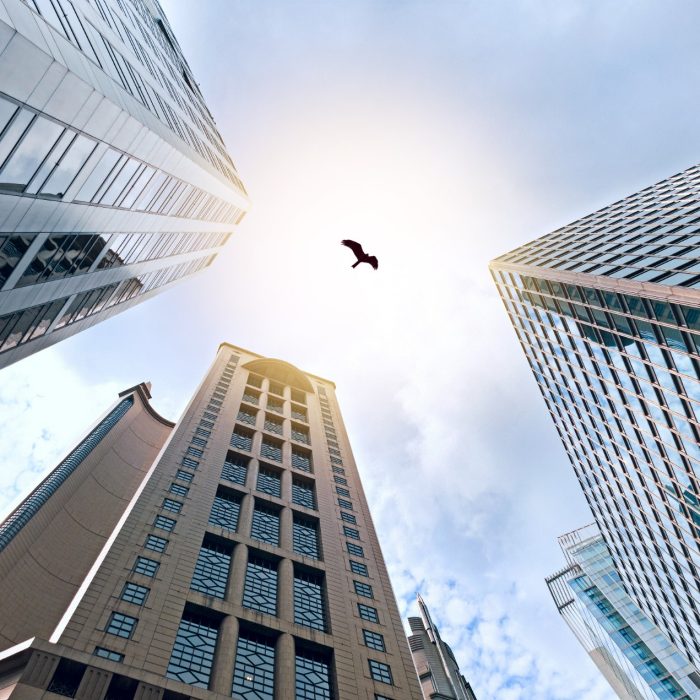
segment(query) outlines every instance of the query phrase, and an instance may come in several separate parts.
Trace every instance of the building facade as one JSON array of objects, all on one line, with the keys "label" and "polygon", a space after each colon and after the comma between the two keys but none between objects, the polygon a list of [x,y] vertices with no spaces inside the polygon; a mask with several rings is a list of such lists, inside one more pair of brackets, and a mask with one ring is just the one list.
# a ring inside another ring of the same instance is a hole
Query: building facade
[{"label": "building facade", "polygon": [[545,580],[559,612],[596,665],[622,700],[652,700],[678,698],[693,700],[700,698],[700,676],[694,667],[639,608],[625,591],[607,546],[594,524],[559,537],[559,542],[567,561],[565,568]]},{"label": "building facade", "polygon": [[145,300],[209,266],[248,208],[247,196],[190,69],[157,0],[0,0],[0,368]]},{"label": "building facade", "polygon": [[695,666],[700,668],[700,505],[698,500],[700,468],[700,261],[700,169],[693,167],[493,261],[490,267],[514,328],[597,523],[610,550],[625,590],[638,607]]},{"label": "building facade", "polygon": [[470,685],[463,676],[450,646],[442,640],[438,629],[433,622],[428,609],[422,597],[418,595],[418,604],[421,616],[408,618],[412,634],[408,638],[409,646],[420,682],[424,700],[477,700]]},{"label": "building facade", "polygon": [[[4,633],[5,650],[0,656],[0,697],[18,700],[65,696],[95,700],[176,700],[235,697],[244,700],[317,699],[420,700],[420,690],[396,603],[331,382],[225,343],[175,428],[164,424],[150,440],[153,448],[164,445],[145,473],[140,467],[121,491],[134,494],[128,502],[112,509],[95,546],[63,548],[59,536],[43,545],[46,522],[57,523],[49,508],[59,511],[76,501],[69,480],[49,494],[44,505],[12,532],[6,552],[21,538],[20,551],[33,551],[35,541],[46,551],[43,567],[61,578],[65,569],[77,571],[63,599],[46,601],[44,590],[33,591],[33,573],[19,571],[1,587],[22,588],[13,605],[31,610],[36,596],[47,611]],[[99,472],[111,470],[108,456],[95,447],[85,471],[95,475],[94,494],[85,489],[80,500],[86,522],[98,521],[103,510]],[[114,451],[140,465],[140,443],[120,445]],[[104,439],[123,440],[114,426]],[[106,534],[106,541],[95,556],[95,548]]]}]

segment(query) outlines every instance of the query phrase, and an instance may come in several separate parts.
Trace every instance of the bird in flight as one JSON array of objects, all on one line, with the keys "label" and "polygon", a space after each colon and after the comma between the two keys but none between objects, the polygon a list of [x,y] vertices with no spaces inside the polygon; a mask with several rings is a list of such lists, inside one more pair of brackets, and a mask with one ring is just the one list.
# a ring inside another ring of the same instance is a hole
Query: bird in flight
[{"label": "bird in flight", "polygon": [[354,268],[361,263],[365,262],[371,265],[376,271],[378,268],[378,259],[374,256],[366,254],[363,249],[361,244],[349,239],[341,240],[341,244],[351,249],[358,260],[351,266]]}]

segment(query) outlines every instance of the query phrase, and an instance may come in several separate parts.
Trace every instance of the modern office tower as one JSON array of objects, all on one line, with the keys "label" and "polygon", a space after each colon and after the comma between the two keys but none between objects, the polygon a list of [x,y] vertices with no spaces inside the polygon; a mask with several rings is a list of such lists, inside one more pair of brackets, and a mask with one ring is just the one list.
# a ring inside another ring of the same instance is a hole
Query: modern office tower
[{"label": "modern office tower", "polygon": [[700,483],[700,453],[698,426],[700,415],[700,213],[700,169],[693,167],[493,261],[490,267],[512,322],[588,502],[613,557],[624,588],[638,606],[693,663],[700,668]]},{"label": "modern office tower", "polygon": [[209,266],[248,207],[247,196],[191,72],[157,0],[0,0],[0,368],[149,298]]},{"label": "modern office tower", "polygon": [[[6,541],[0,559],[0,601],[14,588],[13,617],[21,620],[3,632],[4,651],[0,655],[0,698],[24,700],[64,696],[94,700],[177,700],[233,697],[245,700],[315,699],[420,700],[420,690],[403,628],[331,382],[303,372],[288,364],[224,344],[175,428],[148,410],[144,387],[123,397],[66,461],[78,466],[67,476],[62,465],[20,506],[0,530]],[[64,583],[60,599],[46,595],[51,575]],[[74,513],[79,524],[62,534],[63,512]],[[160,452],[147,469],[145,442]],[[36,551],[39,559],[20,566],[14,560]],[[32,565],[49,582],[35,589]],[[93,447],[89,457],[80,452],[87,442]],[[124,408],[125,397],[135,402]]]},{"label": "modern office tower", "polygon": [[428,609],[422,597],[418,595],[418,603],[421,617],[409,617],[409,623],[412,633],[408,638],[409,645],[422,690],[424,700],[477,700],[470,685],[461,673],[458,664],[450,647],[441,638],[438,629],[433,622]]},{"label": "modern office tower", "polygon": [[700,674],[649,618],[639,608],[625,591],[607,547],[596,526],[591,525],[559,537],[559,542],[568,562],[565,568],[545,580],[559,612],[602,673],[622,700],[653,700],[673,698],[687,698],[693,700],[700,698]]}]

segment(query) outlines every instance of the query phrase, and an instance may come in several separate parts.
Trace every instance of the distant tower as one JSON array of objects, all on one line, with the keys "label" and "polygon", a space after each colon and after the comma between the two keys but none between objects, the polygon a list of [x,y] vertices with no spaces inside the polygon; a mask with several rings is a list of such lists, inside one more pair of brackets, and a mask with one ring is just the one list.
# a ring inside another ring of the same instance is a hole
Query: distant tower
[{"label": "distant tower", "polygon": [[248,208],[247,196],[200,91],[160,5],[154,0],[0,0],[0,368],[156,295],[210,265]]},{"label": "distant tower", "polygon": [[559,542],[568,562],[568,566],[545,580],[559,612],[596,665],[622,700],[655,700],[673,698],[685,698],[696,700],[700,698],[700,676],[692,665],[635,604],[625,591],[606,545],[596,526],[590,525],[560,537]]},{"label": "distant tower", "polygon": [[477,700],[470,685],[461,673],[451,648],[441,639],[438,629],[433,623],[427,607],[422,597],[418,595],[418,601],[421,617],[410,617],[409,624],[413,633],[408,639],[410,648],[421,685],[424,700]]},{"label": "distant tower", "polygon": [[[80,445],[0,528],[0,617],[5,623],[0,651],[0,698],[11,700],[63,696],[86,700],[169,700],[237,698],[243,700],[420,700],[421,694],[397,606],[331,382],[290,366],[225,343],[175,428],[147,408],[145,386],[125,395]],[[61,595],[53,599],[47,593],[54,584]]]}]

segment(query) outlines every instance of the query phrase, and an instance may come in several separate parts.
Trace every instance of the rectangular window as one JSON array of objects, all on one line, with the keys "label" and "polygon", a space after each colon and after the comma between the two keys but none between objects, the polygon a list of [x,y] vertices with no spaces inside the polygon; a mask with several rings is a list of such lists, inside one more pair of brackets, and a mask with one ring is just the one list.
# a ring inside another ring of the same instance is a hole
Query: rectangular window
[{"label": "rectangular window", "polygon": [[138,621],[138,619],[128,615],[118,612],[112,612],[109,621],[105,630],[108,633],[124,638],[129,639],[132,635]]},{"label": "rectangular window", "polygon": [[364,557],[364,552],[361,546],[350,542],[346,542],[347,549],[348,553],[355,556]]},{"label": "rectangular window", "polygon": [[133,572],[150,577],[154,577],[158,570],[159,566],[159,562],[142,556],[138,556],[134,565]]},{"label": "rectangular window", "polygon": [[284,389],[283,385],[282,385],[277,382],[271,380],[269,383],[269,392],[278,396],[284,396]]},{"label": "rectangular window", "polygon": [[355,591],[357,595],[368,598],[373,598],[373,593],[372,586],[366,583],[357,581],[353,581]]},{"label": "rectangular window", "polygon": [[280,473],[266,468],[260,464],[256,485],[257,491],[277,497],[281,497],[281,477]]},{"label": "rectangular window", "polygon": [[263,437],[260,453],[264,457],[278,462],[282,462],[282,443],[279,443],[267,437]]},{"label": "rectangular window", "polygon": [[250,390],[246,389],[245,393],[243,395],[242,400],[251,405],[258,406],[259,404],[259,394]]},{"label": "rectangular window", "polygon": [[235,454],[229,453],[229,454],[224,464],[221,477],[225,480],[242,485],[245,485],[247,476],[247,472],[249,459]]},{"label": "rectangular window", "polygon": [[156,515],[154,522],[154,527],[170,532],[172,531],[176,523],[176,520],[160,515]]},{"label": "rectangular window", "polygon": [[335,483],[343,485],[347,485],[348,483],[346,478],[335,475],[334,478]]},{"label": "rectangular window", "polygon": [[255,610],[272,615],[277,615],[277,585],[278,581],[277,566],[273,561],[251,555],[247,565],[243,596],[243,607]]},{"label": "rectangular window", "polygon": [[252,451],[253,433],[237,426],[232,435],[230,443],[232,447],[248,451]]},{"label": "rectangular window", "polygon": [[331,669],[328,657],[318,652],[297,647],[295,659],[295,673],[296,699],[301,700],[331,700],[332,696],[331,683]]},{"label": "rectangular window", "polygon": [[124,659],[124,654],[118,653],[109,649],[99,646],[94,649],[93,655],[113,661],[118,663],[122,663]]},{"label": "rectangular window", "polygon": [[210,429],[214,427],[214,422],[212,421],[202,419],[201,421],[200,419],[200,426]]},{"label": "rectangular window", "polygon": [[217,543],[205,541],[200,550],[190,586],[191,590],[199,591],[207,595],[223,599],[225,596],[229,573],[231,557],[230,550]]},{"label": "rectangular window", "polygon": [[316,559],[320,559],[320,550],[318,538],[318,530],[317,525],[314,521],[295,515],[293,521],[293,549],[296,553]]},{"label": "rectangular window", "polygon": [[340,486],[336,486],[335,489],[338,495],[343,496],[348,498],[351,496],[350,491],[346,488]]},{"label": "rectangular window", "polygon": [[337,501],[339,506],[342,508],[349,510],[353,510],[353,506],[351,502],[346,500],[342,499],[339,498]]},{"label": "rectangular window", "polygon": [[241,500],[239,496],[219,490],[216,495],[213,503],[209,519],[209,523],[234,532],[237,530],[239,516],[240,512]]},{"label": "rectangular window", "polygon": [[255,426],[256,422],[256,413],[252,410],[241,407],[237,415],[236,420],[240,422],[248,425]]},{"label": "rectangular window", "polygon": [[167,539],[153,535],[148,535],[144,544],[144,548],[157,552],[161,553],[165,551],[168,543]]},{"label": "rectangular window", "polygon": [[310,444],[310,440],[309,433],[308,429],[302,426],[293,424],[291,426],[291,438],[296,441],[301,442],[305,444]]},{"label": "rectangular window", "polygon": [[193,436],[191,439],[191,443],[198,446],[199,447],[206,447],[208,441],[205,439],[201,437],[197,436]]},{"label": "rectangular window", "polygon": [[284,406],[283,402],[276,399],[272,397],[268,397],[266,407],[268,411],[274,412],[278,414],[283,414],[283,406]]},{"label": "rectangular window", "polygon": [[379,623],[379,618],[378,614],[377,609],[371,606],[366,605],[359,603],[357,605],[359,614],[362,619],[368,621],[375,623]]},{"label": "rectangular window", "polygon": [[384,638],[382,634],[363,629],[364,642],[367,647],[378,651],[385,652],[386,650]]},{"label": "rectangular window", "polygon": [[209,437],[211,434],[211,430],[206,429],[200,426],[196,428],[195,433],[204,437]]},{"label": "rectangular window", "polygon": [[189,488],[175,483],[171,483],[169,490],[169,492],[179,496],[186,497],[189,491]]},{"label": "rectangular window", "polygon": [[330,462],[336,464],[341,465],[343,464],[342,460],[336,457],[332,456],[330,456]]},{"label": "rectangular window", "polygon": [[295,477],[292,482],[292,502],[297,505],[312,509],[316,509],[316,503],[313,483],[304,481]]},{"label": "rectangular window", "polygon": [[297,624],[322,631],[326,630],[322,579],[320,575],[312,572],[299,571],[294,574],[294,620]]},{"label": "rectangular window", "polygon": [[302,421],[308,423],[308,418],[305,410],[299,407],[292,404],[291,409],[291,413],[292,419]]},{"label": "rectangular window", "polygon": [[293,468],[307,472],[312,472],[312,465],[311,454],[292,445],[291,456],[292,454],[292,464]]},{"label": "rectangular window", "polygon": [[355,515],[348,513],[344,511],[341,511],[340,514],[342,520],[349,523],[356,524],[357,524],[357,521]]},{"label": "rectangular window", "polygon": [[176,475],[176,479],[190,483],[193,479],[193,474],[178,469]]},{"label": "rectangular window", "polygon": [[184,457],[182,461],[182,465],[188,468],[193,470],[197,470],[199,463],[198,461],[189,457]]},{"label": "rectangular window", "polygon": [[266,414],[264,424],[264,430],[280,435],[282,435],[283,431],[283,424],[282,420]]},{"label": "rectangular window", "polygon": [[214,421],[217,419],[217,415],[214,413],[203,412],[205,413],[201,414],[203,415],[203,417],[209,420]]},{"label": "rectangular window", "polygon": [[218,634],[218,627],[214,621],[195,615],[184,614],[179,627],[166,673],[167,677],[193,686],[208,689]]},{"label": "rectangular window", "polygon": [[274,674],[275,658],[274,640],[241,628],[238,639],[232,689],[232,697],[250,700],[274,700],[274,694],[275,678]]},{"label": "rectangular window", "polygon": [[393,680],[391,670],[387,664],[372,659],[368,659],[369,664],[370,674],[373,680],[388,684],[393,686]]},{"label": "rectangular window", "polygon": [[256,503],[253,513],[251,532],[251,537],[260,541],[279,546],[279,539],[280,517],[277,511],[270,509]]},{"label": "rectangular window", "polygon": [[364,576],[368,576],[368,569],[366,565],[362,563],[350,560],[350,566],[353,573],[358,574]]},{"label": "rectangular window", "polygon": [[144,604],[151,589],[128,581],[124,586],[121,596],[121,600],[140,606]]},{"label": "rectangular window", "polygon": [[[187,449],[187,454],[192,456],[201,458],[203,455],[203,451],[199,449],[189,446]],[[184,459],[183,462],[184,464]]]},{"label": "rectangular window", "polygon": [[358,530],[347,526],[343,526],[343,534],[347,537],[358,540],[360,539],[360,534]]}]

